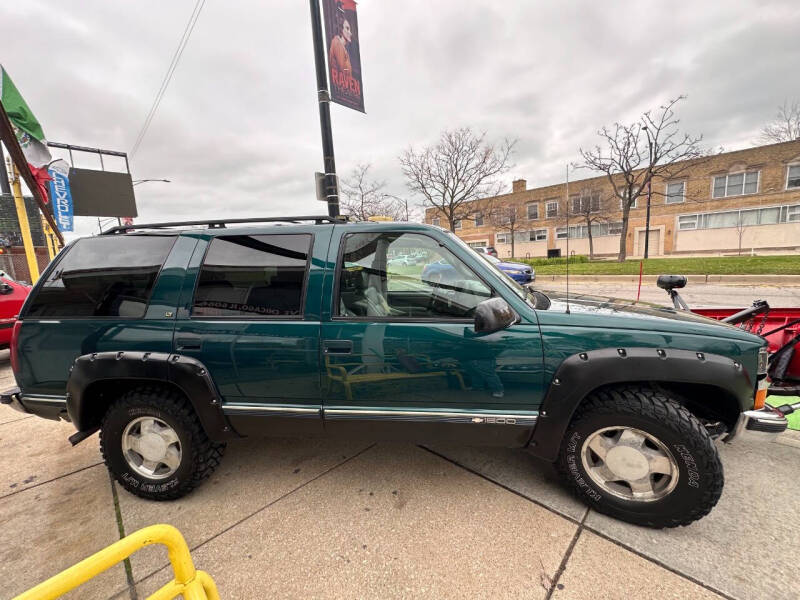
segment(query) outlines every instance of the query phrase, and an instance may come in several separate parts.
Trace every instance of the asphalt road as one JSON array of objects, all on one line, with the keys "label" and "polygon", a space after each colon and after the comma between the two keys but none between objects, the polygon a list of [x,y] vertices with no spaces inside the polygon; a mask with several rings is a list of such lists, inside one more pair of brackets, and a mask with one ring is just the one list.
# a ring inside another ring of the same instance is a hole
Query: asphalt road
[{"label": "asphalt road", "polygon": [[[800,307],[800,286],[764,286],[713,284],[690,284],[679,293],[690,307],[738,307],[743,308],[750,305],[755,299],[766,299],[772,307]],[[578,281],[570,281],[570,293],[609,296],[627,299],[635,299],[637,294],[637,285],[631,284]],[[647,302],[652,302],[669,306],[671,302],[665,291],[652,285],[642,287],[640,299]],[[566,285],[562,282],[543,281],[533,284],[536,289],[547,290],[566,291]]]}]

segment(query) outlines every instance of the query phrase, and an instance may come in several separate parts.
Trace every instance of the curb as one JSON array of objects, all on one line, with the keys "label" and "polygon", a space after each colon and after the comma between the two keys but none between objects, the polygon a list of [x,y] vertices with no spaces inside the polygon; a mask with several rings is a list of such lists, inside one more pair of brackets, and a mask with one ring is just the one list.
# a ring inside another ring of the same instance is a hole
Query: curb
[{"label": "curb", "polygon": [[[724,285],[737,284],[745,284],[755,286],[800,286],[800,275],[704,275],[687,275],[687,285],[718,284]],[[618,283],[638,283],[639,279],[638,275],[570,275],[569,279],[573,282],[592,282],[613,284]],[[566,282],[566,275],[536,274],[536,282]],[[657,275],[643,275],[642,280],[643,285],[656,286]]]}]

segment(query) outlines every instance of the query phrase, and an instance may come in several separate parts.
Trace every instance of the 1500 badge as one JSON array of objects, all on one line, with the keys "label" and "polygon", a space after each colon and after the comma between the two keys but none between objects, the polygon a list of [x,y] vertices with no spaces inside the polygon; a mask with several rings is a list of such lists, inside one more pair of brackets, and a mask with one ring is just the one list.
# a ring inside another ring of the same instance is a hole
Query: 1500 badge
[{"label": "1500 badge", "polygon": [[471,419],[472,423],[501,424],[506,424],[511,425],[516,424],[516,418],[498,417],[475,417]]}]

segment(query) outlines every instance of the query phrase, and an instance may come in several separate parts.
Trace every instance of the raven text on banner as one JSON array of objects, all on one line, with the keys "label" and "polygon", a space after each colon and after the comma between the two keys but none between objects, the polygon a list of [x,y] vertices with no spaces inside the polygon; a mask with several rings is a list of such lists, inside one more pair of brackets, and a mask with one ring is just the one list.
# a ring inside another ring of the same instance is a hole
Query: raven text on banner
[{"label": "raven text on banner", "polygon": [[73,206],[69,181],[69,166],[64,160],[58,160],[51,164],[48,170],[51,177],[50,186],[51,202],[56,223],[60,231],[73,231]]},{"label": "raven text on banner", "polygon": [[359,43],[359,35],[356,11],[356,4],[354,0],[322,0],[324,14],[331,93],[332,101],[365,113]]}]

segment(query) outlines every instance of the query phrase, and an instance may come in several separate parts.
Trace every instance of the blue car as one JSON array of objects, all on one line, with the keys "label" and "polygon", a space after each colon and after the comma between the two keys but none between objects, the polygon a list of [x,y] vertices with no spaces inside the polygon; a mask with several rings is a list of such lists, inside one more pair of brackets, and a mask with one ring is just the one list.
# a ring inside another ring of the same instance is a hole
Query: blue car
[{"label": "blue car", "polygon": [[[531,266],[524,264],[509,262],[504,262],[490,255],[484,254],[480,254],[481,257],[489,262],[494,266],[520,284],[525,284],[535,281],[535,271]],[[442,260],[426,265],[422,273],[422,279],[437,282],[448,283],[459,278],[453,266]]]},{"label": "blue car", "polygon": [[535,281],[535,270],[530,265],[510,262],[505,262],[491,255],[481,255],[483,258],[491,263],[497,268],[509,276],[517,282],[523,284]]}]

